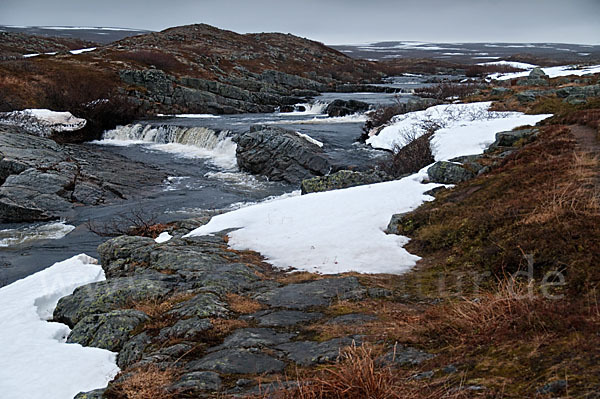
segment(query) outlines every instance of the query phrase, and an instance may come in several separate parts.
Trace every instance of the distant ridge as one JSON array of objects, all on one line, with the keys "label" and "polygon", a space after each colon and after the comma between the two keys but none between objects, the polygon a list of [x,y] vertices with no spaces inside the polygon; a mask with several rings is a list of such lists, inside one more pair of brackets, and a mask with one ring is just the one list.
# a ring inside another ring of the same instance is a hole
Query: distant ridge
[{"label": "distant ridge", "polygon": [[72,26],[26,26],[0,25],[0,31],[15,33],[19,33],[49,37],[54,37],[71,39],[75,39],[103,44],[105,44],[120,40],[124,38],[152,32],[148,30],[114,27],[94,27]]}]

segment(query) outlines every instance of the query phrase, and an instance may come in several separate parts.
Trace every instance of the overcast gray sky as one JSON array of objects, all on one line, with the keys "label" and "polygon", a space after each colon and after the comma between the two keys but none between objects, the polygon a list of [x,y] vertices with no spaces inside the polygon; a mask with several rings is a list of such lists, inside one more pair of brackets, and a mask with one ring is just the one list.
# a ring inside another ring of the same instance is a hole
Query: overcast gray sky
[{"label": "overcast gray sky", "polygon": [[360,43],[389,40],[408,40],[442,42],[476,42],[480,41],[511,42],[551,42],[600,44],[600,0],[204,0],[0,0],[0,25],[40,25],[111,26],[159,30],[174,26],[196,23],[205,23],[243,33],[276,31],[294,34],[331,44]]}]

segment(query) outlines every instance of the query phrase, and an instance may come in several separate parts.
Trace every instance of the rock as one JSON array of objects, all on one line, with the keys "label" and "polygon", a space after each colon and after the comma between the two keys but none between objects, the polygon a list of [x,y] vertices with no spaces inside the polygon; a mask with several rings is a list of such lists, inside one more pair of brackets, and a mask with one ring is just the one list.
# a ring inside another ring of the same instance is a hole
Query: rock
[{"label": "rock", "polygon": [[263,126],[254,126],[248,132],[241,135],[236,139],[237,143],[236,155],[238,164],[241,169],[251,173],[265,176],[272,180],[279,181],[283,180],[292,183],[299,183],[305,178],[327,174],[331,168],[330,163],[319,146],[300,136],[294,131],[277,127]]},{"label": "rock", "polygon": [[442,370],[445,374],[454,374],[458,372],[458,368],[454,365],[450,364],[450,365],[444,367]]},{"label": "rock", "polygon": [[564,101],[572,104],[579,103],[585,103],[588,99],[593,98],[600,97],[600,83],[595,85],[581,86],[570,86],[561,88],[556,90],[557,97],[565,99]]},{"label": "rock", "polygon": [[26,109],[21,111],[17,111],[0,113],[0,124],[16,126],[22,129],[28,133],[43,137],[49,137],[56,133],[68,131],[74,131],[84,128],[87,122],[85,119],[75,117],[69,112],[58,112],[45,109]]},{"label": "rock", "polygon": [[370,172],[357,172],[346,170],[342,170],[326,176],[315,177],[308,179],[302,180],[301,187],[302,194],[327,191],[357,186],[362,185],[379,183],[395,179],[383,172],[378,171]]},{"label": "rock", "polygon": [[106,388],[100,388],[102,389],[97,389],[92,391],[86,392],[82,392],[78,394],[73,398],[76,399],[102,399],[103,395],[106,390]]},{"label": "rock", "polygon": [[539,133],[539,129],[523,129],[519,130],[507,131],[496,133],[495,142],[489,147],[510,147],[515,145],[518,141],[523,140],[527,140],[535,136]]},{"label": "rock", "polygon": [[114,352],[118,352],[129,338],[129,334],[141,323],[149,319],[147,315],[142,312],[135,310],[117,310],[107,313],[90,315],[85,317],[77,323],[69,335],[67,343],[78,343],[84,346],[96,347]]},{"label": "rock", "polygon": [[558,380],[546,384],[543,386],[538,388],[537,391],[538,394],[551,394],[549,393],[556,394],[565,391],[568,386],[567,381],[565,380]]},{"label": "rock", "polygon": [[368,314],[348,314],[344,315],[338,316],[328,321],[326,324],[351,324],[358,325],[363,324],[366,322],[376,320],[377,318],[376,316]]},{"label": "rock", "polygon": [[192,340],[196,338],[201,334],[213,328],[213,326],[210,320],[197,317],[193,317],[191,318],[177,321],[172,327],[165,328],[160,331],[159,336],[161,339],[176,338]]},{"label": "rock", "polygon": [[327,106],[326,111],[329,117],[339,117],[367,111],[369,108],[369,104],[364,102],[353,100],[347,100],[336,99]]},{"label": "rock", "polygon": [[117,364],[121,369],[125,369],[141,360],[145,349],[151,342],[150,337],[144,332],[137,335],[124,344],[118,356],[117,360]]},{"label": "rock", "polygon": [[258,315],[249,315],[248,319],[254,319],[258,321],[258,325],[262,327],[285,327],[300,324],[306,324],[324,317],[322,313],[314,312],[307,312],[288,310],[280,310],[282,311],[269,312]]},{"label": "rock", "polygon": [[310,308],[328,306],[336,299],[361,299],[366,296],[366,291],[359,283],[355,277],[344,277],[342,278],[331,278],[318,280],[306,283],[292,284],[271,290],[256,296],[256,299],[267,304],[272,307],[277,307],[291,309],[304,310]]},{"label": "rock", "polygon": [[435,374],[434,371],[427,371],[415,375],[411,378],[415,380],[420,380],[431,379],[434,375]]},{"label": "rock", "polygon": [[173,307],[167,314],[180,319],[194,317],[204,318],[211,317],[226,317],[229,313],[225,303],[219,299],[217,295],[210,293],[204,293],[197,295],[191,299],[180,303]]},{"label": "rock", "polygon": [[411,347],[398,347],[394,350],[391,350],[378,359],[378,363],[384,365],[411,366],[418,365],[427,360],[431,359],[436,356]]},{"label": "rock", "polygon": [[225,349],[220,351],[212,352],[199,360],[190,362],[186,365],[186,369],[191,371],[206,370],[211,370],[229,374],[258,374],[278,372],[282,371],[285,367],[285,363],[266,354],[259,352],[253,352],[243,349]]},{"label": "rock", "polygon": [[158,280],[140,277],[136,278],[128,277],[122,277],[90,284],[77,288],[71,295],[61,298],[54,311],[54,320],[61,322],[72,328],[81,320],[88,315],[107,313],[113,310],[125,307],[132,302],[148,300],[158,300],[170,292],[172,288],[171,284]]},{"label": "rock", "polygon": [[504,95],[512,93],[512,90],[508,88],[502,87],[493,87],[490,94],[493,96],[504,96]]},{"label": "rock", "polygon": [[405,217],[407,213],[401,213],[397,214],[393,214],[384,232],[387,234],[397,234],[397,235],[401,234],[402,230],[401,230],[403,223],[406,219],[406,217]]},{"label": "rock", "polygon": [[536,66],[530,73],[527,78],[519,80],[516,84],[523,86],[547,86],[548,84],[547,78],[549,78],[547,74],[540,68]]},{"label": "rock", "polygon": [[218,350],[228,348],[240,348],[263,347],[268,347],[288,342],[297,335],[296,334],[290,333],[280,333],[271,329],[265,328],[246,328],[237,330],[226,338],[223,343],[214,349]]},{"label": "rock", "polygon": [[288,343],[277,346],[276,349],[285,352],[288,358],[292,360],[299,365],[304,366],[333,362],[339,357],[340,352],[343,348],[351,345],[357,341],[349,337],[344,338],[338,338],[323,342],[305,341],[301,341]]},{"label": "rock", "polygon": [[180,394],[197,395],[201,394],[207,391],[212,392],[219,391],[222,385],[221,379],[218,373],[207,371],[200,371],[198,372],[192,372],[184,374],[180,377],[178,381],[169,387],[170,391]]},{"label": "rock", "polygon": [[368,288],[368,297],[376,299],[381,298],[385,298],[389,297],[393,295],[393,292],[387,289],[382,288],[378,287],[371,287],[373,288]]},{"label": "rock", "polygon": [[526,90],[516,94],[515,97],[520,103],[527,103],[535,101],[539,96],[540,98],[543,94],[544,95],[542,91],[530,90]]},{"label": "rock", "polygon": [[473,178],[476,175],[462,165],[446,161],[438,161],[427,170],[429,181],[434,183],[447,184],[456,184]]}]

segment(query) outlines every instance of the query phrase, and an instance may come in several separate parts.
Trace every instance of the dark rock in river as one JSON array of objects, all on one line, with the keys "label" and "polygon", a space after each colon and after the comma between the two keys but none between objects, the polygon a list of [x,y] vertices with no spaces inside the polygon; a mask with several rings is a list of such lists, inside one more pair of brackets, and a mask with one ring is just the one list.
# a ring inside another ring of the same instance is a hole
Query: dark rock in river
[{"label": "dark rock in river", "polygon": [[363,102],[354,100],[347,100],[336,99],[328,105],[326,109],[326,113],[331,117],[339,117],[367,111],[370,107],[368,103]]},{"label": "dark rock in river", "polygon": [[301,184],[301,190],[302,194],[306,194],[314,192],[320,192],[357,186],[362,185],[380,183],[386,181],[393,180],[394,178],[381,171],[365,172],[357,172],[346,170],[342,170],[326,176],[321,176],[303,180]]},{"label": "dark rock in river", "polygon": [[249,132],[243,134],[236,139],[237,143],[236,155],[238,164],[241,169],[252,173],[266,176],[272,180],[282,180],[292,183],[299,183],[305,178],[324,175],[330,171],[331,166],[322,149],[317,145],[300,136],[297,132],[282,128],[258,125],[251,128]]}]

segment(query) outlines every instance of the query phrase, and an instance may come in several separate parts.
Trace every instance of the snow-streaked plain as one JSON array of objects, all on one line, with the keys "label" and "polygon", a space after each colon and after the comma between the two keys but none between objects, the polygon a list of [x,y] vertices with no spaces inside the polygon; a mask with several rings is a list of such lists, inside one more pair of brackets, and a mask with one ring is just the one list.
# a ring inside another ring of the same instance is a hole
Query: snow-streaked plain
[{"label": "snow-streaked plain", "polygon": [[49,321],[59,299],[70,294],[79,286],[105,279],[102,269],[93,258],[82,254],[58,263],[46,269],[0,289],[0,396],[4,399],[72,399],[77,393],[104,387],[120,371],[116,364],[116,354],[103,349],[93,348],[85,348],[78,344],[68,344],[64,342],[70,331],[66,325]]},{"label": "snow-streaked plain", "polygon": [[[276,267],[331,274],[353,271],[365,273],[401,273],[412,267],[419,258],[402,248],[408,241],[407,237],[385,234],[384,230],[392,214],[406,212],[416,208],[425,201],[432,200],[425,192],[440,185],[422,182],[426,176],[427,166],[417,173],[399,180],[276,200],[247,207],[213,217],[209,223],[191,232],[190,236],[208,235],[232,228],[237,229],[229,233],[229,244],[233,249],[257,251]],[[523,125],[536,123],[550,115],[526,115],[518,113],[489,113],[490,103],[474,103],[461,105],[439,106],[431,112],[416,112],[395,123],[402,124],[405,119],[411,121],[411,125],[418,126],[435,115],[445,127],[436,132],[433,139],[436,160],[445,160],[456,156],[481,153],[495,138],[495,133]],[[388,143],[398,142],[403,137],[394,137],[390,134]],[[396,136],[402,136],[402,129],[395,129]]]},{"label": "snow-streaked plain", "polygon": [[[566,65],[564,66],[546,67],[540,68],[551,78],[574,75],[577,76],[600,73],[600,65],[585,66]],[[503,73],[495,73],[488,76],[488,78],[501,81],[529,76],[530,71],[523,71],[525,72]]]}]

